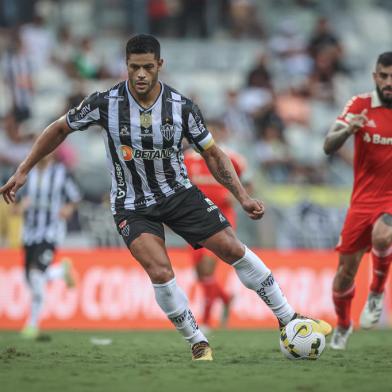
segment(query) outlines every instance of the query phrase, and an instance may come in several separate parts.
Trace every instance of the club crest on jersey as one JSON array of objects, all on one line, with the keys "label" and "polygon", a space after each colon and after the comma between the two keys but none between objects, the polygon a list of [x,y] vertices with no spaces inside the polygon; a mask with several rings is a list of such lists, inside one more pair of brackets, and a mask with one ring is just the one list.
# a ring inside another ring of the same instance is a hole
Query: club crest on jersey
[{"label": "club crest on jersey", "polygon": [[140,123],[143,128],[149,128],[152,124],[152,118],[151,113],[147,113],[145,112],[140,115]]},{"label": "club crest on jersey", "polygon": [[167,123],[162,125],[161,125],[160,129],[163,136],[167,141],[169,141],[173,138],[175,130],[174,129],[174,125],[172,124]]}]

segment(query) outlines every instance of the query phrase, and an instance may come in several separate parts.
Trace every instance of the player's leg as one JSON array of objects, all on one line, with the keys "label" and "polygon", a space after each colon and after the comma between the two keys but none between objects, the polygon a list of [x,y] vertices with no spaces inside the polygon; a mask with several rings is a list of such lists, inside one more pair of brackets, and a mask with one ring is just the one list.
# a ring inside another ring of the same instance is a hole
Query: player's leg
[{"label": "player's leg", "polygon": [[206,249],[203,248],[193,251],[194,263],[199,282],[203,290],[204,298],[203,321],[202,320],[203,325],[209,327],[210,323],[211,310],[213,305],[217,299],[221,299],[224,306],[224,319],[222,323],[224,324],[227,320],[228,309],[231,298],[220,285],[215,276],[216,262],[216,256]]},{"label": "player's leg", "polygon": [[75,285],[75,274],[73,266],[72,260],[68,258],[64,258],[59,262],[54,265],[49,266],[45,273],[47,282],[58,280],[64,280],[64,281],[68,288],[73,288]]},{"label": "player's leg", "polygon": [[239,240],[231,227],[227,227],[213,235],[206,240],[202,242],[202,245],[214,252],[220,259],[233,266],[241,282],[248,288],[256,292],[258,295],[274,313],[278,320],[280,325],[285,325],[295,316],[295,312],[288,302],[274,278],[271,271],[257,255],[249,249]]},{"label": "player's leg", "polygon": [[351,305],[355,292],[355,286],[354,282],[357,271],[364,252],[364,250],[350,254],[339,254],[339,263],[336,274],[333,281],[333,299],[336,315],[337,313],[337,325],[334,331],[331,341],[331,348],[336,349],[346,349],[347,340],[352,331],[351,314]]},{"label": "player's leg", "polygon": [[371,253],[373,266],[372,281],[370,287],[370,292],[364,308],[361,314],[360,321],[361,327],[367,329],[372,327],[377,324],[381,316],[382,311],[385,285],[387,280],[391,262],[392,260],[392,215],[388,214],[384,214],[377,219],[372,231],[372,249]]},{"label": "player's leg", "polygon": [[22,336],[29,338],[34,338],[38,336],[40,319],[45,299],[45,293],[46,277],[45,272],[47,268],[53,260],[54,250],[53,245],[45,243],[37,244],[25,248],[26,259],[25,263],[27,283],[31,293],[31,303],[30,314],[26,325],[22,331]]},{"label": "player's leg", "polygon": [[144,269],[148,275],[152,283],[155,293],[155,297],[158,304],[178,331],[192,346],[193,359],[200,360],[212,360],[212,352],[208,345],[208,340],[199,328],[195,319],[188,305],[188,299],[185,293],[178,285],[168,256],[163,238],[154,234],[148,233],[142,233],[130,243],[129,248],[132,254]]}]

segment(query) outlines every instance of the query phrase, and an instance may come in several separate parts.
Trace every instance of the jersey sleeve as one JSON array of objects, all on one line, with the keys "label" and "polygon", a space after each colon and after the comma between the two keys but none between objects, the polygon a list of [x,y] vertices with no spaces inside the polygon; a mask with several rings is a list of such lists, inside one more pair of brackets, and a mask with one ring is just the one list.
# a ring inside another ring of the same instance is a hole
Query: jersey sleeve
[{"label": "jersey sleeve", "polygon": [[205,151],[209,148],[215,143],[211,134],[208,130],[206,126],[202,115],[200,110],[197,105],[191,103],[191,107],[185,119],[184,134],[186,138],[196,152],[201,152]]},{"label": "jersey sleeve", "polygon": [[78,107],[70,109],[66,115],[66,119],[69,127],[73,130],[77,130],[82,131],[87,129],[93,125],[100,125],[100,121],[101,117],[100,112],[100,101],[101,103],[100,95],[97,91],[87,97],[80,103]]},{"label": "jersey sleeve", "polygon": [[367,108],[366,104],[366,100],[362,99],[357,96],[355,96],[349,100],[344,109],[342,113],[337,117],[336,122],[346,126],[354,115],[360,114],[363,110],[363,109]]}]

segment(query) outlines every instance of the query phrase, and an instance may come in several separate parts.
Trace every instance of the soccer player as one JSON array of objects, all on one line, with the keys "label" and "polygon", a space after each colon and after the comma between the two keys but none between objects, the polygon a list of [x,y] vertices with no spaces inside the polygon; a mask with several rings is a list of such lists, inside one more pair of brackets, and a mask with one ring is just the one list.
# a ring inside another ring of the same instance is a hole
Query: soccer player
[{"label": "soccer player", "polygon": [[[221,318],[221,326],[225,326],[229,315],[229,309],[232,298],[220,285],[215,276],[215,272],[217,259],[215,255],[205,248],[195,249],[190,248],[192,260],[198,279],[203,291],[204,298],[202,324],[202,331],[208,331],[211,326],[211,310],[216,300],[220,299],[223,303],[223,310]],[[236,226],[236,213],[234,207],[234,199],[229,190],[216,181],[209,169],[206,163],[201,155],[192,149],[188,149],[185,153],[185,163],[189,177],[193,184],[197,186],[208,199],[213,204],[218,207],[224,217],[230,222],[234,230]],[[246,163],[243,157],[239,154],[224,146],[225,130],[224,124],[218,120],[210,120],[208,123],[208,128],[212,134],[215,141],[226,154],[229,158],[238,176],[242,181],[241,177],[246,167]]]},{"label": "soccer player", "polygon": [[74,279],[72,273],[72,263],[66,259],[56,265],[51,265],[55,255],[56,248],[65,233],[65,221],[71,217],[80,199],[80,194],[78,188],[70,176],[63,164],[54,160],[53,154],[49,154],[41,159],[31,171],[23,188],[20,206],[24,214],[23,233],[23,239],[25,258],[25,272],[27,281],[31,294],[31,305],[30,314],[26,324],[21,333],[24,338],[35,339],[39,334],[39,324],[45,297],[45,287],[47,282],[58,279],[63,279],[69,288],[74,286]]},{"label": "soccer player", "polygon": [[[256,292],[275,314],[281,327],[298,316],[282,293],[270,270],[252,251],[239,241],[229,223],[217,208],[211,209],[211,204],[190,181],[183,161],[182,142],[183,136],[202,155],[215,178],[232,192],[251,219],[260,219],[264,213],[264,205],[259,201],[251,198],[241,184],[229,159],[215,143],[197,106],[175,90],[157,79],[164,61],[160,56],[160,43],[151,35],[136,35],[126,43],[126,60],[128,80],[119,83],[106,91],[91,94],[78,106],[48,126],[35,142],[30,153],[17,169],[15,173],[0,190],[6,202],[14,202],[15,192],[24,184],[28,173],[36,163],[53,150],[73,131],[86,129],[93,124],[102,126],[109,169],[112,175],[111,206],[117,227],[131,253],[145,270],[151,280],[158,304],[180,333],[191,346],[192,358],[196,360],[212,360],[212,351],[207,339],[201,331],[189,307],[187,296],[177,283],[165,246],[163,222],[195,248],[205,247],[234,268],[243,284]],[[332,329],[327,323],[319,321],[321,329],[327,334]]]},{"label": "soccer player", "polygon": [[375,91],[353,97],[326,136],[324,148],[327,155],[337,151],[353,134],[355,147],[354,162],[354,182],[350,205],[341,234],[340,240],[336,248],[339,252],[339,264],[333,283],[333,300],[337,317],[337,324],[331,340],[331,348],[339,350],[346,349],[347,341],[353,329],[350,314],[351,303],[355,292],[354,278],[364,253],[371,250],[373,262],[373,275],[368,298],[360,318],[360,325],[364,328],[371,328],[379,321],[382,309],[384,290],[392,257],[392,181],[390,175],[392,167],[392,52],[385,52],[378,57],[373,75]]}]

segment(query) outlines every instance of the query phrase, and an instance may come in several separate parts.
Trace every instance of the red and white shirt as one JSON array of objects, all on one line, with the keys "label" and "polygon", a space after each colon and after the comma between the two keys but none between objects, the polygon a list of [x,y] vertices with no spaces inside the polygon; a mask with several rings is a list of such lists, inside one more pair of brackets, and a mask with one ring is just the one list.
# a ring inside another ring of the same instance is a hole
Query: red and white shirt
[{"label": "red and white shirt", "polygon": [[392,110],[383,106],[376,91],[374,92],[355,96],[348,102],[341,115],[337,118],[337,122],[347,125],[350,119],[353,115],[360,114],[364,109],[368,109],[366,115],[368,119],[367,123],[355,134],[354,155],[354,181],[351,199],[351,204],[363,208],[383,207],[384,204],[392,205]]}]

